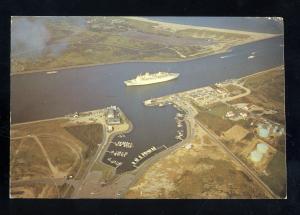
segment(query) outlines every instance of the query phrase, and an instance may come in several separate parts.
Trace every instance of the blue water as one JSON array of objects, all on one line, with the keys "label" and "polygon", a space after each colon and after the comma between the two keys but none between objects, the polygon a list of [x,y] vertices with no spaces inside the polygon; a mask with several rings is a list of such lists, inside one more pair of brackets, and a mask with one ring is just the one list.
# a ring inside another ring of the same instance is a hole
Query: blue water
[{"label": "blue water", "polygon": [[204,17],[172,17],[168,16],[160,17],[156,16],[156,17],[149,16],[144,18],[149,18],[153,20],[173,23],[200,26],[219,28],[248,31],[267,33],[282,34],[283,32],[283,22],[281,21],[270,20],[266,18],[262,17]]},{"label": "blue water", "polygon": [[[103,108],[112,105],[118,105],[133,123],[134,129],[127,137],[134,142],[134,150],[129,150],[127,158],[113,158],[124,163],[120,168],[120,172],[132,169],[131,163],[136,155],[146,150],[152,146],[158,147],[164,145],[171,146],[178,141],[174,138],[177,129],[174,117],[177,111],[173,107],[169,106],[162,108],[145,107],[142,101],[151,98],[200,87],[233,78],[238,78],[283,64],[283,36],[235,47],[229,54],[220,54],[187,61],[170,63],[126,63],[62,70],[52,76],[45,73],[35,73],[23,75],[12,76],[11,85],[11,101],[12,123],[17,123],[56,117],[71,113]],[[126,87],[123,82],[134,77],[144,71],[155,72],[159,70],[165,70],[181,73],[178,79],[163,83],[136,87]],[[254,50],[257,56],[251,60],[247,58]],[[230,56],[221,60],[222,55]]]}]

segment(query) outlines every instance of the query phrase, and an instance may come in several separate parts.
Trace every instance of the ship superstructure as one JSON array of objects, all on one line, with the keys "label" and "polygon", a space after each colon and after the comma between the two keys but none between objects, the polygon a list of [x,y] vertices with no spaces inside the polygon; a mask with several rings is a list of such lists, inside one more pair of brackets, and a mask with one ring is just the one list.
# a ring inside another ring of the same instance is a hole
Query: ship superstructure
[{"label": "ship superstructure", "polygon": [[159,72],[151,74],[147,72],[143,75],[138,75],[135,79],[124,81],[124,82],[126,85],[127,86],[146,85],[151,84],[168,81],[171,80],[175,79],[181,74],[177,73]]}]

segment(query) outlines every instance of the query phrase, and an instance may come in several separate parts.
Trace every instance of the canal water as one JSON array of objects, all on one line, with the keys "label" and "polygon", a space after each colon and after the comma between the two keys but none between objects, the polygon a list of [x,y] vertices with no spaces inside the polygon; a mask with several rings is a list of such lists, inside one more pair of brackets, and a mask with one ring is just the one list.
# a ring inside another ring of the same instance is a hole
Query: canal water
[{"label": "canal water", "polygon": [[[142,102],[147,99],[204,86],[229,79],[242,77],[263,70],[283,64],[283,36],[269,39],[235,47],[230,52],[187,61],[170,63],[123,63],[61,70],[56,74],[36,73],[12,76],[11,81],[11,105],[12,123],[18,123],[62,116],[66,114],[102,108],[112,105],[118,105],[132,122],[134,129],[125,139],[134,143],[134,149],[119,148],[123,151],[128,151],[127,158],[115,157],[112,158],[124,164],[118,168],[118,173],[133,169],[131,162],[137,155],[153,146],[158,148],[163,145],[170,146],[179,141],[174,138],[178,129],[174,117],[178,111],[171,106],[161,107],[145,107]],[[136,77],[139,73],[160,71],[159,70],[181,73],[179,78],[168,82],[151,85],[131,87],[125,87],[123,81]],[[254,59],[247,58],[252,52],[256,52]],[[229,55],[229,57],[221,59],[222,55]],[[107,155],[103,158],[106,163]]]},{"label": "canal water", "polygon": [[149,16],[151,17],[144,17],[150,19],[157,21],[167,22],[179,24],[182,24],[207,27],[222,28],[254,32],[269,33],[279,34],[283,34],[283,21],[264,17],[200,17],[192,16],[188,17],[172,16],[155,16],[157,17]]}]

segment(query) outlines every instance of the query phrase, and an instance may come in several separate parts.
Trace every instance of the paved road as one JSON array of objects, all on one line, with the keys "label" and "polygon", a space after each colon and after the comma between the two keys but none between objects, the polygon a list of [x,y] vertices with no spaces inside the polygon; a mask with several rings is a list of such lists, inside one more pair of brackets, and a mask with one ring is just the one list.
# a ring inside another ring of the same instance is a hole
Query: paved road
[{"label": "paved road", "polygon": [[[82,177],[77,185],[78,186],[74,186],[74,192],[73,192],[71,197],[77,197],[78,193],[85,182],[88,174],[91,170],[91,169],[97,160],[98,160],[101,153],[106,146],[108,142],[108,138],[106,128],[105,130],[105,126],[103,126],[103,136],[104,134],[101,145],[98,148],[95,154],[92,158],[87,167]],[[76,179],[76,176],[75,177]]]},{"label": "paved road", "polygon": [[[197,120],[195,120],[198,125],[206,131],[209,136],[226,152],[227,152],[230,157],[235,161],[240,164],[244,171],[255,181],[256,181],[259,186],[264,190],[267,195],[271,198],[279,199],[279,196],[278,196],[260,179],[258,175],[254,172],[243,162],[235,155],[222,143],[217,135],[210,131],[207,127]],[[194,116],[198,113],[197,112],[194,108],[185,101],[174,101],[174,103],[180,107],[186,107],[187,111]],[[243,96],[249,95],[251,92],[249,89],[237,84],[233,84],[245,89],[245,93],[230,98],[230,100],[236,99]]]},{"label": "paved road", "polygon": [[121,114],[122,114],[129,125],[129,129],[126,131],[117,132],[110,134],[112,135],[107,135],[107,132],[104,125],[103,129],[104,129],[103,133],[104,135],[101,146],[97,149],[97,151],[94,156],[89,163],[80,181],[77,185],[78,186],[74,186],[74,191],[71,196],[71,198],[79,198],[80,196],[80,191],[85,184],[88,178],[88,174],[90,173],[92,168],[97,161],[102,160],[103,157],[109,145],[110,140],[114,138],[117,135],[122,134],[128,132],[130,132],[132,128],[132,125],[130,121],[129,122],[125,115],[125,114],[121,112]]},{"label": "paved road", "polygon": [[[189,108],[189,109],[185,111],[190,112],[190,113],[186,115],[186,119],[185,119],[187,126],[187,136],[185,140],[180,142],[153,156],[148,159],[142,163],[139,167],[134,170],[130,172],[125,173],[118,176],[111,181],[104,187],[97,191],[86,194],[88,193],[83,194],[84,198],[115,198],[115,196],[118,192],[117,198],[123,198],[127,191],[129,187],[137,181],[145,172],[150,166],[158,160],[168,155],[175,150],[180,147],[188,141],[190,141],[190,137],[193,135],[189,132],[193,131],[190,124],[194,122],[194,116],[197,112],[194,110]],[[105,154],[101,152],[101,154],[102,156]],[[111,139],[112,137],[108,138]],[[102,151],[105,152],[106,150]],[[119,134],[114,134],[117,135]]]},{"label": "paved road", "polygon": [[224,149],[233,160],[240,164],[243,169],[250,177],[255,180],[260,187],[261,187],[270,198],[280,199],[280,197],[275,194],[259,177],[255,172],[254,172],[243,162],[235,155],[220,141],[218,136],[212,132],[204,125],[198,121],[197,120],[198,125],[205,130],[210,137],[223,149]]},{"label": "paved road", "polygon": [[245,90],[245,93],[240,94],[235,96],[226,98],[224,99],[220,99],[220,101],[225,102],[226,102],[238,99],[239,98],[249,95],[251,92],[251,90],[239,84],[233,83],[229,85],[233,85],[241,88]]},{"label": "paved road", "polygon": [[[186,139],[177,143],[176,144],[171,146],[143,162],[140,166],[130,173],[135,176],[133,177],[131,182],[127,185],[126,189],[124,189],[119,192],[120,194],[120,198],[124,198],[126,193],[127,192],[129,187],[130,187],[137,182],[139,178],[143,176],[143,175],[148,169],[150,167],[155,163],[161,159],[169,155],[177,149],[181,147],[185,144],[190,141],[194,134],[193,132],[194,132],[192,128],[195,122],[194,118],[187,114],[184,121],[185,121],[187,128],[187,134]],[[192,110],[186,110],[187,112]]]}]

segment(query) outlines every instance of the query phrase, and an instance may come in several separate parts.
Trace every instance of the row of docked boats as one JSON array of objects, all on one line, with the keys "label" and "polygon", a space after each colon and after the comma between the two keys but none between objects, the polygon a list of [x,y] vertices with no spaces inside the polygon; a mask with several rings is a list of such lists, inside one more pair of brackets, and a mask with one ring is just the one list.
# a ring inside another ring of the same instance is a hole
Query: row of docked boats
[{"label": "row of docked boats", "polygon": [[135,166],[142,160],[146,158],[151,154],[157,150],[158,149],[154,146],[151,147],[151,148],[137,155],[139,156],[135,157],[133,161],[131,162],[133,166]]},{"label": "row of docked boats", "polygon": [[107,153],[109,153],[116,157],[125,157],[129,154],[127,153],[129,152],[117,151],[111,150],[113,151],[107,151]]},{"label": "row of docked boats", "polygon": [[133,143],[132,142],[124,141],[118,141],[116,142],[112,142],[115,146],[120,147],[129,148],[133,148]]}]

